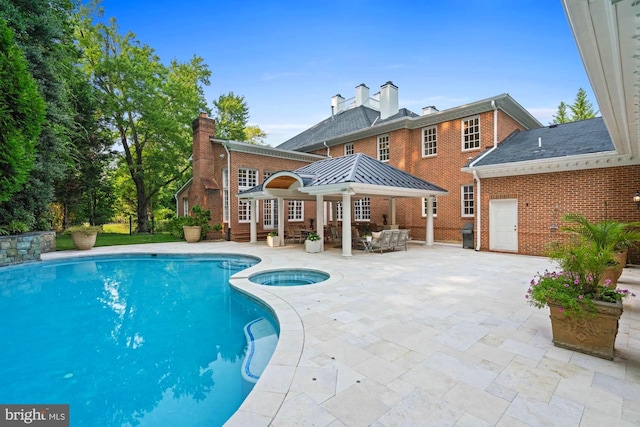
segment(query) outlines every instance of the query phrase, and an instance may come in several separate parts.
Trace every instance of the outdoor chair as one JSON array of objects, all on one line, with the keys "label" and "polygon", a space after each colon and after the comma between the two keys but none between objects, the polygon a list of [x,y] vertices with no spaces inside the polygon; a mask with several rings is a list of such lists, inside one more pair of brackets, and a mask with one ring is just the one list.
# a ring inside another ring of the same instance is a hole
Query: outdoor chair
[{"label": "outdoor chair", "polygon": [[386,250],[390,250],[391,248],[390,244],[393,231],[391,230],[383,230],[380,234],[379,238],[376,239],[374,238],[371,243],[371,250],[374,251],[379,250],[381,254]]},{"label": "outdoor chair", "polygon": [[400,230],[391,230],[391,234],[390,241],[389,245],[392,250],[396,250],[395,249],[398,245],[400,233]]},{"label": "outdoor chair", "polygon": [[399,247],[405,246],[404,247],[405,252],[407,249],[407,243],[409,239],[409,230],[405,229],[401,229],[403,230],[399,230],[399,235],[397,245]]},{"label": "outdoor chair", "polygon": [[303,241],[303,237],[301,231],[296,227],[288,227],[286,231],[285,236],[285,240],[287,240],[291,241],[295,243],[302,243]]},{"label": "outdoor chair", "polygon": [[330,232],[329,231],[330,238],[332,243],[341,243],[342,238],[342,234],[340,229],[336,226],[332,226],[329,228]]}]

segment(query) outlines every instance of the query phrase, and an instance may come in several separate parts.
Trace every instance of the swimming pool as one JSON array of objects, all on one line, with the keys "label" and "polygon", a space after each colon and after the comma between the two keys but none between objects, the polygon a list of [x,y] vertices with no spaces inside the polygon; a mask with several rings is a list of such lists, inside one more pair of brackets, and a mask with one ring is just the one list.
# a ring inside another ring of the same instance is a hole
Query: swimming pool
[{"label": "swimming pool", "polygon": [[71,425],[175,425],[186,426],[223,424],[238,408],[255,383],[243,378],[243,369],[254,376],[256,368],[247,371],[247,327],[262,318],[268,321],[259,331],[270,330],[277,334],[277,324],[269,310],[228,285],[229,277],[238,270],[257,263],[254,257],[222,256],[170,256],[137,255],[131,256],[78,258],[64,261],[36,263],[0,269],[0,333],[5,343],[0,351],[0,403],[49,403],[70,404]]}]

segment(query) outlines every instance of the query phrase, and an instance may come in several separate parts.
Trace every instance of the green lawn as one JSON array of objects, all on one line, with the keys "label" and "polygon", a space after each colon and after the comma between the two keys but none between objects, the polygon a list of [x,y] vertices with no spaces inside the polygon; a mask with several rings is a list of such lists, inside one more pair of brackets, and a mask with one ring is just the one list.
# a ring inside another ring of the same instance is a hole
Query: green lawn
[{"label": "green lawn", "polygon": [[[98,234],[95,247],[104,246],[127,245],[134,244],[155,243],[174,242],[181,241],[181,239],[176,238],[167,233],[145,234],[135,234],[131,235],[127,234],[108,232],[110,233],[102,233]],[[73,243],[69,234],[59,233],[56,238],[56,250],[59,251],[74,249]]]}]

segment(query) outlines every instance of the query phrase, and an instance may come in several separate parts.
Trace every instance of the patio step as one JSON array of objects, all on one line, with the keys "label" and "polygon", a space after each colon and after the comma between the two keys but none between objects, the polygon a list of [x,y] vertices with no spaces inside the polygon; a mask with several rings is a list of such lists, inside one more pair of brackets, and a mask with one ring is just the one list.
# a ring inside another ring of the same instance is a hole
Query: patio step
[{"label": "patio step", "polygon": [[242,364],[242,376],[246,381],[254,383],[259,379],[267,365],[275,349],[278,342],[278,336],[272,324],[263,316],[250,322],[244,327],[244,331],[248,346],[247,352],[244,360]]}]

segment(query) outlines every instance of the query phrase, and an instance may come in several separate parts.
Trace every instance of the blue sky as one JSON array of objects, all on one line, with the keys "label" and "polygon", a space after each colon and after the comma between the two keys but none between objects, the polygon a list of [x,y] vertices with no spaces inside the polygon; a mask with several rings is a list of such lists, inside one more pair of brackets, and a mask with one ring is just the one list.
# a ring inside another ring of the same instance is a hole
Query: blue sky
[{"label": "blue sky", "polygon": [[433,105],[442,110],[504,93],[508,93],[544,125],[550,123],[560,101],[572,103],[579,88],[584,88],[597,111],[597,105],[560,0],[432,0],[378,1],[374,0],[276,1],[236,1],[102,0],[106,17],[116,17],[122,31],[133,31],[140,41],[154,48],[164,62],[175,58],[183,62],[195,55],[202,57],[212,71],[211,84],[205,90],[208,106],[221,94],[231,91],[245,97],[250,109],[249,123],[258,125],[269,134],[267,142],[274,147],[330,115],[330,98],[338,93],[347,98],[354,96],[356,86],[364,82],[374,94],[387,80],[399,87],[399,105],[420,114],[423,106]]}]

